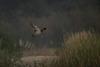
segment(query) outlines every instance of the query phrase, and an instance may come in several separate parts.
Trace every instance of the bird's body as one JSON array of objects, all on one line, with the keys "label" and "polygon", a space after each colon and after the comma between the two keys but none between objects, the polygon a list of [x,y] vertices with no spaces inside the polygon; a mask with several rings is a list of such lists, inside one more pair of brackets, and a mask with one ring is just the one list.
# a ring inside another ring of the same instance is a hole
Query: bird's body
[{"label": "bird's body", "polygon": [[40,35],[41,33],[40,27],[39,29],[36,25],[34,29],[32,29],[32,34],[35,35]]},{"label": "bird's body", "polygon": [[32,28],[32,36],[34,36],[41,35],[44,31],[45,30],[47,29],[45,28],[41,29],[37,26],[33,24],[31,24]]}]

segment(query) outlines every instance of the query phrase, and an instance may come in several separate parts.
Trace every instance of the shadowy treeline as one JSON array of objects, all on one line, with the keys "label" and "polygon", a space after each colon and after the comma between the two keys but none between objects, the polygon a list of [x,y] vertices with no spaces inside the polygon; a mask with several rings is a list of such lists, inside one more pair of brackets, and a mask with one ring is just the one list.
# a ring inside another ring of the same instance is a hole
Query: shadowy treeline
[{"label": "shadowy treeline", "polygon": [[1,0],[0,3],[0,9],[1,15],[5,15],[8,16],[6,15],[10,16],[8,15],[12,16],[16,16],[15,15],[19,16],[23,16],[24,14],[24,16],[29,15],[36,16],[40,17],[38,16],[45,16],[43,15],[47,16],[46,15],[48,16],[51,12],[52,11],[57,11],[55,12],[62,11],[70,11],[71,9],[75,9],[77,7],[80,9],[89,7],[100,8],[100,1],[98,0],[41,0],[43,1],[39,0],[27,0],[29,1],[25,0],[8,0],[10,1],[6,0]]},{"label": "shadowy treeline", "polygon": [[[99,32],[100,30],[100,26],[99,28],[100,22],[99,24],[100,18],[100,1],[98,0],[8,0],[0,0],[0,31],[9,35],[16,36],[17,38],[21,38],[25,40],[29,40],[33,42],[33,39],[35,43],[42,47],[43,45],[51,47],[51,46],[56,47],[56,46],[60,46],[63,41],[63,35],[67,34],[66,33],[82,31],[83,30],[93,30],[97,32]],[[43,37],[32,38],[29,23],[31,22],[40,26],[40,27],[45,26],[49,29],[47,31],[44,35],[43,33]]]}]

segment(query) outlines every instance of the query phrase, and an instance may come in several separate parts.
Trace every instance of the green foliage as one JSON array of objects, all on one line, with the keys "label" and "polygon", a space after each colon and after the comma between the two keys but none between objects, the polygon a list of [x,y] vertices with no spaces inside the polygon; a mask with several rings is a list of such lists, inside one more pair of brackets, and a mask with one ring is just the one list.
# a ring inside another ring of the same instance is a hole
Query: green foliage
[{"label": "green foliage", "polygon": [[19,45],[17,44],[16,43],[15,39],[12,37],[10,37],[6,35],[1,35],[0,40],[0,67],[14,67],[14,66],[19,59],[20,59],[21,55],[21,49]]}]

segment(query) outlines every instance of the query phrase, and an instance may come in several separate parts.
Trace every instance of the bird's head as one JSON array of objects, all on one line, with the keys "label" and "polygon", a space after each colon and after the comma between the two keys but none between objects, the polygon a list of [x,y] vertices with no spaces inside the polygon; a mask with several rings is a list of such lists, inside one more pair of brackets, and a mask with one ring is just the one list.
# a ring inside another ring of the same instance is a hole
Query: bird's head
[{"label": "bird's head", "polygon": [[45,32],[43,31],[47,30],[47,28],[43,28],[42,30],[41,28],[41,32]]}]

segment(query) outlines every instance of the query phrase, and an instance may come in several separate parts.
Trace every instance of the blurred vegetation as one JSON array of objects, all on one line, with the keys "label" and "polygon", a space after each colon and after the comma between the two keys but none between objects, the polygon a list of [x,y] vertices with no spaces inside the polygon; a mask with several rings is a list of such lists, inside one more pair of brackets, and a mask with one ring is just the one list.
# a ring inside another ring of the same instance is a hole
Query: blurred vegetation
[{"label": "blurred vegetation", "polygon": [[[37,41],[40,45],[40,47],[42,47],[41,43],[46,45],[43,46],[54,47],[59,47],[63,46],[61,44],[63,41],[63,35],[67,32],[79,32],[79,33],[72,34],[71,36],[67,37],[65,37],[64,42],[64,49],[60,50],[62,51],[58,50],[61,52],[60,57],[61,57],[59,61],[58,60],[55,67],[67,67],[65,66],[72,67],[76,66],[79,67],[88,67],[88,66],[92,67],[97,65],[99,67],[99,51],[100,45],[99,47],[100,41],[100,37],[97,33],[85,32],[80,32],[78,31],[87,30],[85,31],[94,29],[95,31],[100,33],[100,1],[98,0],[27,0],[14,0],[16,1],[11,0],[7,1],[8,0],[3,1],[1,0],[0,3],[0,16],[1,14],[0,21],[0,67],[13,67],[13,66],[15,63],[21,56],[21,50],[19,45],[16,41],[16,39],[23,38],[27,40],[31,40],[33,43],[33,38],[31,37],[31,33],[28,25],[30,21],[39,25],[42,25],[42,23],[47,25],[49,30],[47,33],[49,33],[43,38],[37,38],[36,43]],[[15,61],[15,62],[12,62],[12,58]],[[49,40],[50,42],[51,40],[51,44],[49,44]],[[16,36],[16,38],[12,37],[15,36]],[[48,43],[44,43],[47,41]],[[43,41],[43,42],[41,41],[42,39]]]},{"label": "blurred vegetation", "polygon": [[51,66],[56,67],[100,67],[100,35],[99,35],[95,33],[87,32],[83,31],[83,32],[76,33],[71,35],[72,36],[66,37],[65,38],[65,42],[64,40],[65,44],[63,49],[62,47],[62,50],[59,51],[59,59],[55,62],[52,63]]},{"label": "blurred vegetation", "polygon": [[17,41],[12,37],[5,34],[0,33],[0,67],[14,67],[17,65],[15,64],[19,65],[18,64],[15,62],[20,61],[20,58],[22,54],[21,52],[21,48],[20,47],[18,43],[17,45]]}]

